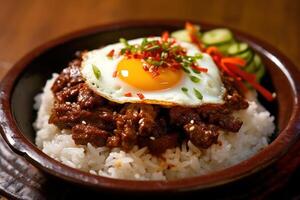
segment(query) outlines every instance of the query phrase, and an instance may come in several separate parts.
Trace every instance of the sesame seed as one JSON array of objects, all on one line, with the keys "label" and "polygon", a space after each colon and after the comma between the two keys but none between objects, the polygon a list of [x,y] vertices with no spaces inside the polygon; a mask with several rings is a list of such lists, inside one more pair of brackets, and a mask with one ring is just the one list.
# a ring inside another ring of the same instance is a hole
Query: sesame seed
[{"label": "sesame seed", "polygon": [[143,123],[144,119],[145,118],[141,118],[138,123],[141,124]]},{"label": "sesame seed", "polygon": [[155,137],[152,136],[148,138],[152,139],[150,140],[155,140]]},{"label": "sesame seed", "polygon": [[193,124],[194,124],[194,120],[190,120],[190,123]]},{"label": "sesame seed", "polygon": [[67,106],[68,105],[72,104],[70,102],[66,102]]},{"label": "sesame seed", "polygon": [[191,131],[195,130],[195,126],[191,126],[189,129],[189,131]]},{"label": "sesame seed", "polygon": [[83,119],[82,124],[86,124],[85,125],[87,124],[86,121],[84,121]]}]

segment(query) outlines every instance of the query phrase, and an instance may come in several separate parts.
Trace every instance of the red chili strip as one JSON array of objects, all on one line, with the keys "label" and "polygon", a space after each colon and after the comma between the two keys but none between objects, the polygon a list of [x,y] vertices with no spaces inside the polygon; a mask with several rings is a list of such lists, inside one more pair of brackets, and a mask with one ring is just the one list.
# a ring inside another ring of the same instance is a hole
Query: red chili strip
[{"label": "red chili strip", "polygon": [[259,92],[269,101],[270,101],[274,100],[275,96],[272,96],[274,95],[258,83],[256,81],[252,80],[248,80],[249,83]]},{"label": "red chili strip", "polygon": [[243,59],[236,57],[226,57],[222,58],[222,61],[227,64],[227,63],[229,64],[233,64],[238,65],[242,67],[244,67],[246,65],[246,61]]},{"label": "red chili strip", "polygon": [[256,81],[256,76],[253,74],[248,73],[240,69],[238,66],[242,67],[246,65],[246,62],[242,59],[234,57],[223,57],[223,56],[216,47],[212,46],[213,47],[209,47],[204,51],[207,53],[212,56],[213,59],[219,68],[225,72],[228,75],[234,78],[235,78],[237,84],[242,91],[246,91],[248,90],[241,81],[241,77],[243,79],[253,86],[254,90],[255,89],[263,95],[268,101],[273,101],[274,97],[271,92],[270,92],[258,83]]},{"label": "red chili strip", "polygon": [[248,91],[248,89],[241,80],[235,80],[235,81],[237,85],[241,90],[245,95]]},{"label": "red chili strip", "polygon": [[257,84],[255,75],[247,73],[247,72],[240,70],[237,66],[233,65],[226,65],[231,69],[238,75],[245,80],[251,85],[259,92],[269,101],[272,101],[274,99],[273,94],[266,89],[258,83]]},{"label": "red chili strip", "polygon": [[188,32],[191,40],[193,44],[194,43],[200,50],[203,50],[204,48],[204,46],[200,40],[197,34],[198,32],[194,25],[192,23],[188,22],[187,23],[186,21],[185,28]]},{"label": "red chili strip", "polygon": [[242,78],[239,77],[231,71],[230,71],[226,65],[221,61],[219,64],[220,64],[222,70],[228,75],[236,79],[236,80],[240,80]]},{"label": "red chili strip", "polygon": [[209,69],[198,66],[195,66],[194,65],[190,66],[193,67],[191,68],[199,72],[203,72],[207,73],[209,71],[207,70]]},{"label": "red chili strip", "polygon": [[255,81],[256,80],[256,76],[255,75],[242,70],[234,64],[229,63],[225,64],[227,63],[223,61],[223,58],[222,61],[224,64],[225,65],[233,72],[239,76],[246,80],[251,80]]},{"label": "red chili strip", "polygon": [[212,56],[215,55],[219,57],[223,57],[222,53],[218,50],[218,48],[214,46],[211,46],[205,49],[205,51],[206,53]]}]

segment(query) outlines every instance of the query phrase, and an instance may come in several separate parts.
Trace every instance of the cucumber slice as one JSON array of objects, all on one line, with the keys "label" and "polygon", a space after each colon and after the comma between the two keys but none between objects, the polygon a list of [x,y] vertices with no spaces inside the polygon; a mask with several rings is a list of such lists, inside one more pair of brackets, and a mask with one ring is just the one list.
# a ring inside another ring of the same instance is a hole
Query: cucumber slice
[{"label": "cucumber slice", "polygon": [[228,42],[217,45],[217,47],[221,52],[222,53],[225,55],[228,55],[227,50],[228,52],[228,49],[231,45],[235,43],[235,42],[233,39],[229,41]]},{"label": "cucumber slice", "polygon": [[243,52],[244,52],[249,49],[249,47],[247,43],[233,43],[228,49],[227,53],[230,55],[234,55],[239,54]]},{"label": "cucumber slice", "polygon": [[254,59],[251,59],[253,60],[242,69],[245,71],[251,73],[255,73],[255,72],[257,69],[257,67],[254,61]]},{"label": "cucumber slice", "polygon": [[183,29],[184,30],[181,30],[175,31],[171,33],[171,37],[172,37],[180,41],[187,42],[191,42],[190,35],[189,37],[188,31],[187,31]]},{"label": "cucumber slice", "polygon": [[223,28],[219,28],[221,29],[214,29],[210,31],[208,31],[203,34],[202,40],[204,44],[209,45],[215,45],[228,42],[229,41],[233,39],[233,36],[230,30]]},{"label": "cucumber slice", "polygon": [[252,50],[250,49],[249,49],[246,51],[241,53],[236,55],[236,56],[241,58],[245,60],[248,65],[252,60],[254,56],[254,54]]},{"label": "cucumber slice", "polygon": [[[171,33],[171,37],[172,37],[180,41],[188,42],[192,42],[191,41],[188,31],[184,29],[180,29],[182,30],[178,30]],[[200,30],[200,26],[196,25],[194,25],[195,28],[198,32],[200,38],[201,35]]]},{"label": "cucumber slice", "polygon": [[256,66],[260,66],[262,63],[261,59],[259,55],[255,54],[254,57],[254,62]]},{"label": "cucumber slice", "polygon": [[255,72],[257,81],[260,82],[261,78],[264,76],[265,72],[265,68],[263,64],[262,63],[259,67],[258,65],[258,70]]},{"label": "cucumber slice", "polygon": [[243,68],[243,70],[250,73],[255,74],[258,82],[260,81],[263,76],[265,72],[265,69],[263,64],[259,55],[255,54],[254,54],[253,58],[249,64]]}]

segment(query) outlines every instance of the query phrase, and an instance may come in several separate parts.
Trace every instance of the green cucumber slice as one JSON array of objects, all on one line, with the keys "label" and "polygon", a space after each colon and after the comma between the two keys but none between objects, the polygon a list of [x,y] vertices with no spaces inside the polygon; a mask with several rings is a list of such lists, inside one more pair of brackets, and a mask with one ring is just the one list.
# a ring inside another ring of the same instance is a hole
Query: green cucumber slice
[{"label": "green cucumber slice", "polygon": [[209,45],[215,45],[228,42],[229,41],[233,39],[233,36],[230,30],[224,28],[220,28],[218,29],[214,29],[210,31],[208,31],[204,33],[203,34],[202,40],[204,44]]},{"label": "green cucumber slice", "polygon": [[[191,42],[191,41],[188,31],[185,29],[180,29],[182,30],[178,30],[171,33],[171,37],[172,37],[180,41],[187,42]],[[198,25],[194,25],[194,26],[198,32],[200,38],[201,34],[200,31],[200,26]]]},{"label": "green cucumber slice", "polygon": [[251,73],[255,73],[256,69],[257,71],[257,66],[256,66],[253,58],[252,61],[243,68],[242,69],[247,72]]},{"label": "green cucumber slice", "polygon": [[243,52],[244,52],[249,49],[249,47],[247,43],[234,43],[228,48],[227,53],[230,55],[234,55],[239,54]]},{"label": "green cucumber slice", "polygon": [[245,60],[248,65],[252,60],[254,56],[254,54],[252,50],[250,49],[246,51],[236,55],[236,56],[241,58]]},{"label": "green cucumber slice", "polygon": [[259,82],[264,75],[265,71],[264,65],[263,64],[259,55],[255,54],[254,54],[253,58],[249,64],[243,68],[243,70],[250,73],[255,74],[258,82]]},{"label": "green cucumber slice", "polygon": [[187,31],[183,29],[184,30],[181,30],[175,31],[171,33],[171,37],[172,37],[180,41],[187,42],[191,42],[190,35],[189,37],[188,31]]},{"label": "green cucumber slice", "polygon": [[262,64],[257,68],[259,69],[255,72],[257,81],[260,82],[261,78],[264,76],[265,72],[265,68],[263,64]]},{"label": "green cucumber slice", "polygon": [[255,54],[254,57],[254,59],[253,59],[256,66],[260,66],[262,63],[261,59],[259,55]]},{"label": "green cucumber slice", "polygon": [[233,39],[229,41],[228,42],[217,45],[217,47],[221,53],[225,54],[223,55],[228,55],[228,52],[227,54],[228,49],[231,45],[235,43],[235,42]]}]

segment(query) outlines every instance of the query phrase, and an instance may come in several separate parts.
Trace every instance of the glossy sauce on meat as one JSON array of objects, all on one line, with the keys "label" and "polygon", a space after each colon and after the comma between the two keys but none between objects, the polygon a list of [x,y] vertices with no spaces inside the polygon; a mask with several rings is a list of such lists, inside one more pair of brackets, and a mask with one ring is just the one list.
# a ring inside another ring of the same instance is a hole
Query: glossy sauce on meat
[{"label": "glossy sauce on meat", "polygon": [[220,105],[214,104],[208,104],[196,108],[178,107],[165,108],[157,105],[127,103],[129,104],[119,104],[111,102],[96,94],[86,85],[80,73],[80,69],[81,60],[77,59],[69,63],[68,67],[63,70],[56,80],[51,88],[55,98],[54,106],[49,121],[61,129],[72,129],[72,137],[76,144],[84,145],[90,143],[95,146],[121,147],[125,150],[130,150],[134,145],[147,146],[153,154],[162,154],[166,149],[174,147],[189,139],[192,143],[200,148],[207,148],[214,144],[218,143],[219,130],[223,130],[237,133],[242,125],[241,121],[233,117],[232,112],[235,110],[245,109],[249,106],[247,102],[235,86],[234,81],[229,77],[222,76],[223,82],[227,92],[224,97],[225,103]]}]

